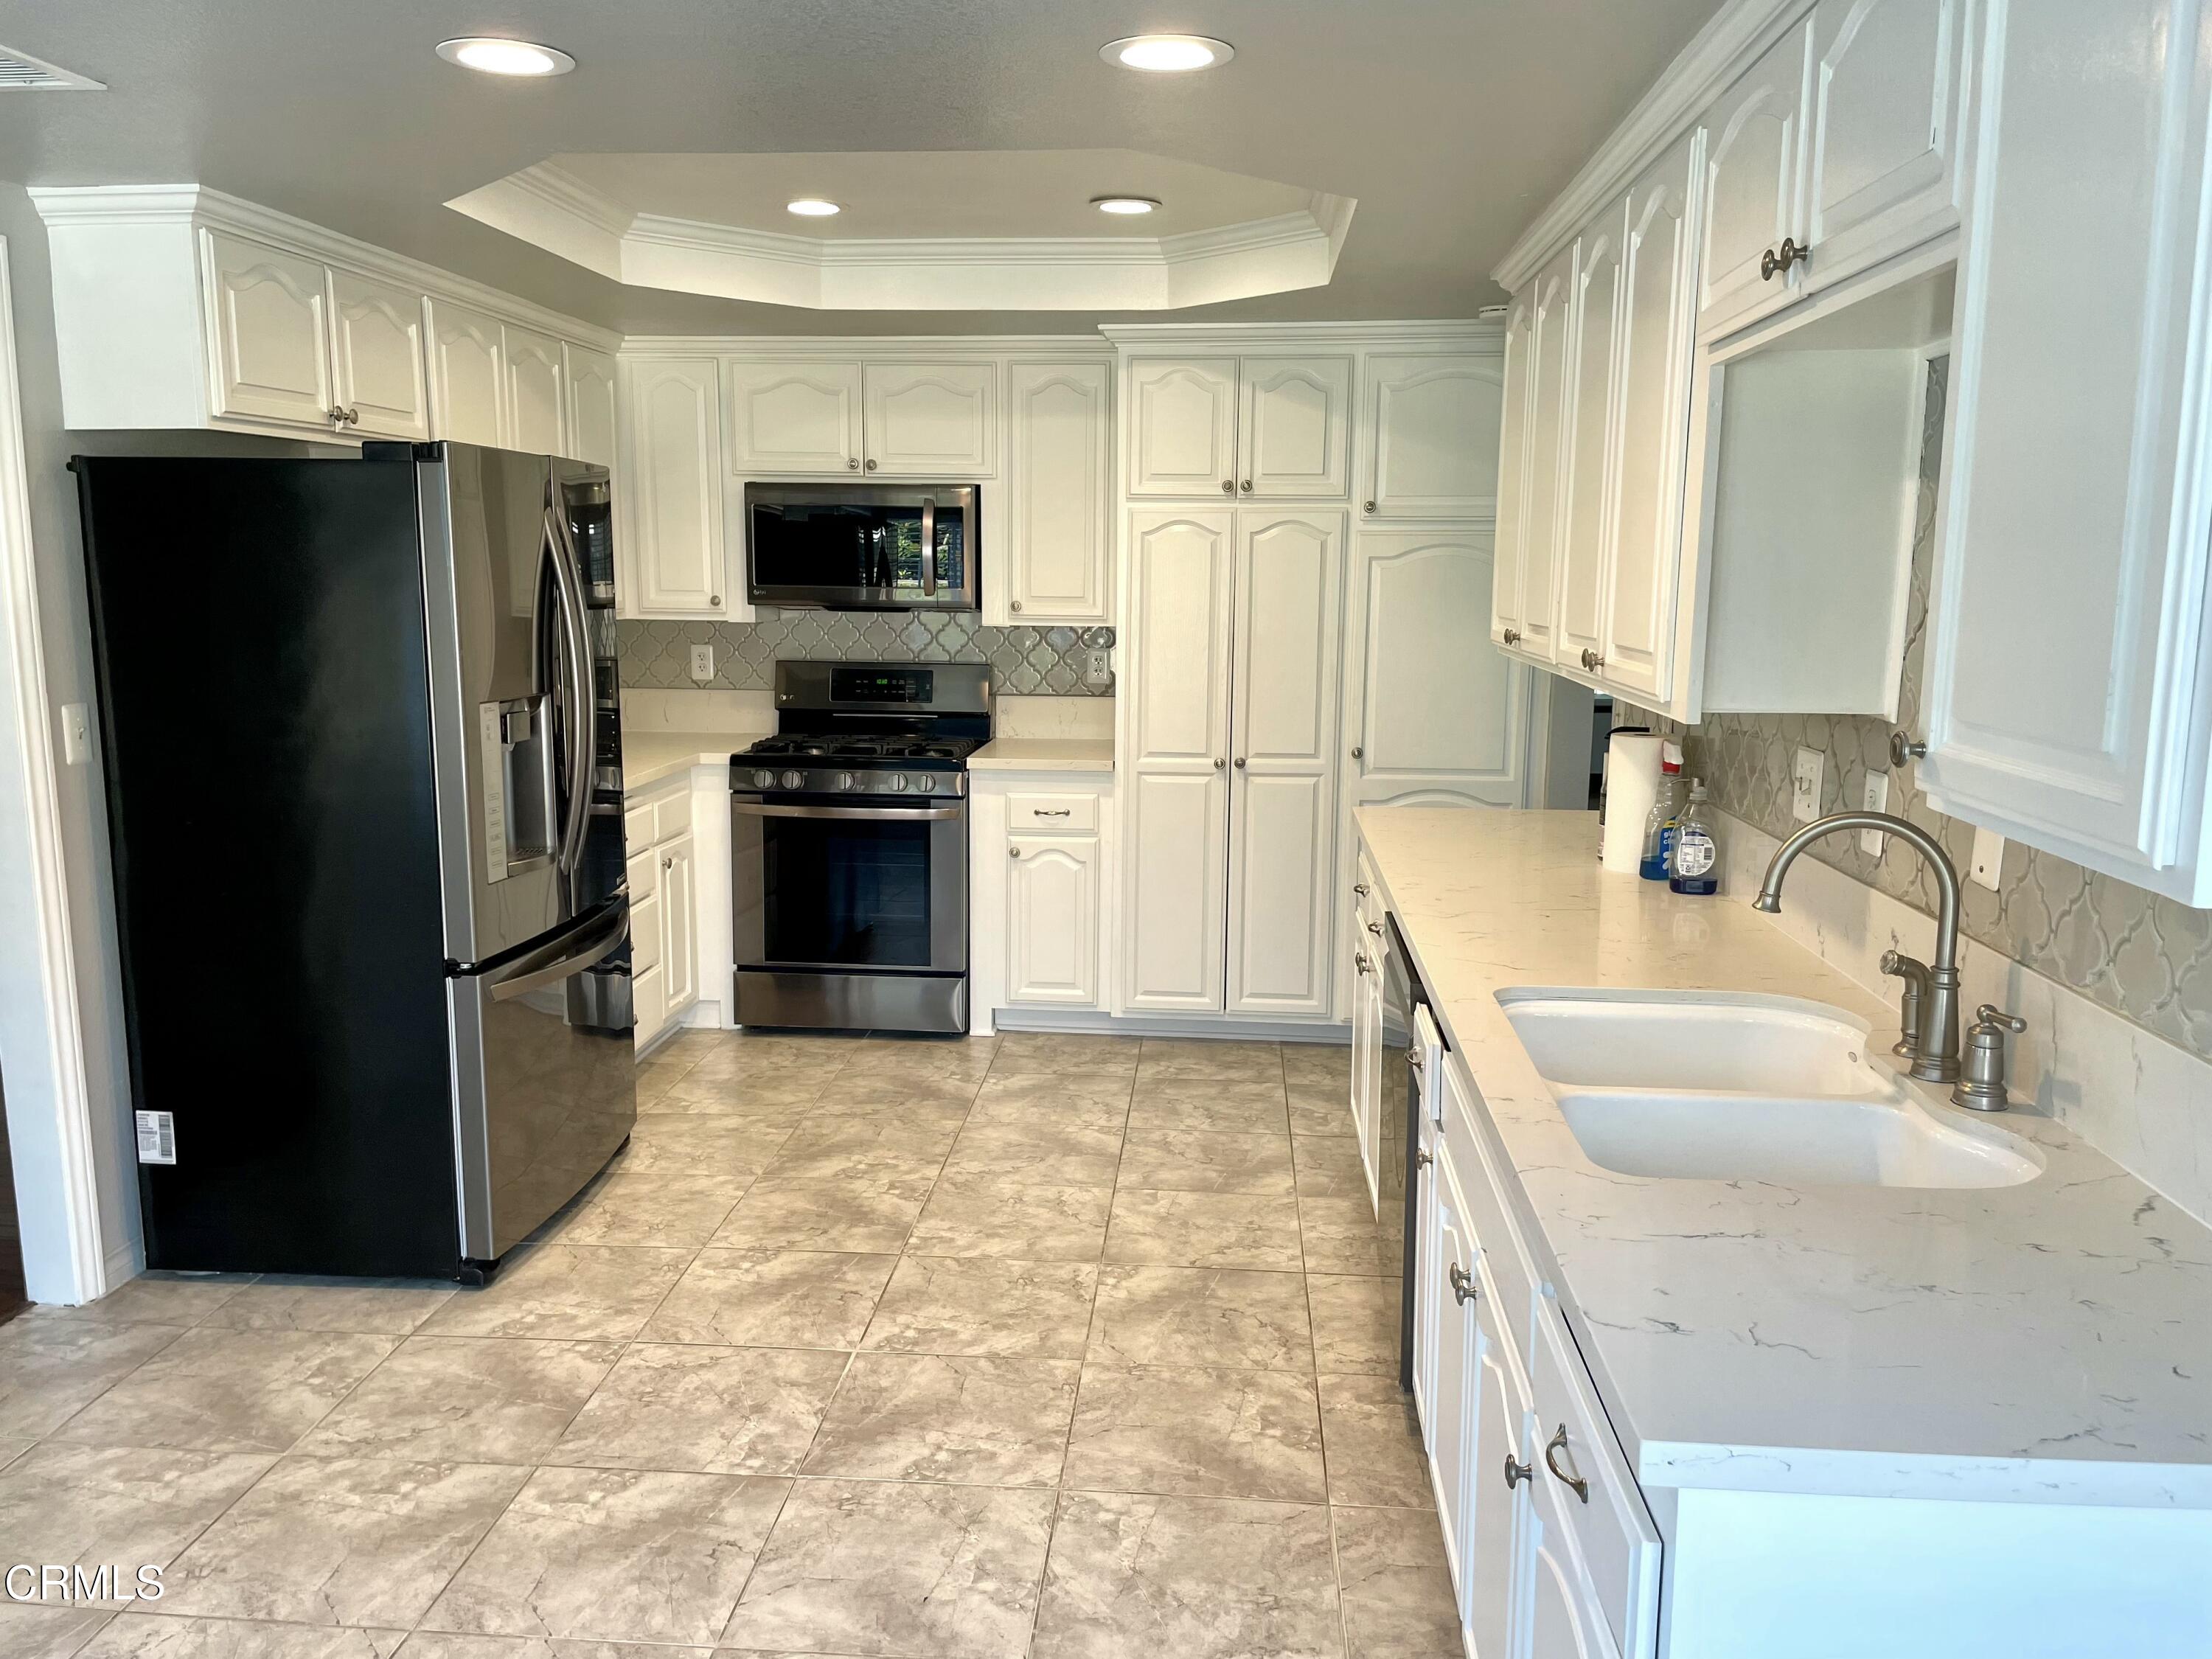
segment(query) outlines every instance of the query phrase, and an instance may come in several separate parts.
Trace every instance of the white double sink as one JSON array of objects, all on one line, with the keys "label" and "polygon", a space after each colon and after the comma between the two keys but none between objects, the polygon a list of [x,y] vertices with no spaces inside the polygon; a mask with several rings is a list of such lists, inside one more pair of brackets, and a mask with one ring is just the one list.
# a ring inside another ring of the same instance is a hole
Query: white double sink
[{"label": "white double sink", "polygon": [[1498,993],[1500,1005],[1585,1153],[1601,1167],[1627,1175],[1713,1180],[1755,1180],[1796,1186],[1858,1185],[1957,1188],[2010,1186],[2033,1179],[2044,1168],[2040,1154],[2025,1139],[1932,1099],[1875,1057],[1866,1024],[1823,1005],[1746,993],[1524,989]]}]

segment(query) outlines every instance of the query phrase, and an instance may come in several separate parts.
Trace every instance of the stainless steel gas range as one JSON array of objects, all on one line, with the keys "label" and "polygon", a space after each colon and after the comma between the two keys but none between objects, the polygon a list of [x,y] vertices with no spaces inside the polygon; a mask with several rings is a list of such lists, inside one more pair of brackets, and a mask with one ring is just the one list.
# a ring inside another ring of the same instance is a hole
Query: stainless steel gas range
[{"label": "stainless steel gas range", "polygon": [[739,1024],[929,1032],[965,1031],[968,1014],[968,756],[992,735],[992,671],[984,665],[787,661],[776,665],[777,732],[732,759],[734,1006]]}]

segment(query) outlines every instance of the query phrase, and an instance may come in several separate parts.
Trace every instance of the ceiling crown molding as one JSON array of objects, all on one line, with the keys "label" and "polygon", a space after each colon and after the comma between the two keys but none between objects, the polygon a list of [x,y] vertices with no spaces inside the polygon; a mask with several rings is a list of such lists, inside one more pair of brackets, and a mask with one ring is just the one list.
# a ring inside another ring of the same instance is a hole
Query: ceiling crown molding
[{"label": "ceiling crown molding", "polygon": [[1330,280],[1356,203],[1316,191],[1306,211],[1164,237],[820,238],[633,212],[556,166],[542,163],[450,200],[447,207],[624,284],[822,310],[1167,310],[1322,286]]}]

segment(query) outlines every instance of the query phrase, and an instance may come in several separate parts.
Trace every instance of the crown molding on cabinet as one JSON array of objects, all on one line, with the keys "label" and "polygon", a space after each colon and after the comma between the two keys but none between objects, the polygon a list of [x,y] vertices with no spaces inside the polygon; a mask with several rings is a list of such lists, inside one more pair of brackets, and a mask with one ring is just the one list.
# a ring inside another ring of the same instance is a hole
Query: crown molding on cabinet
[{"label": "crown molding on cabinet", "polygon": [[1112,348],[1093,330],[1062,334],[948,335],[939,334],[843,336],[819,335],[632,335],[623,340],[622,354],[625,358],[721,356],[750,359],[842,359],[947,362],[986,361],[1003,357],[1046,358],[1054,362],[1111,360]]},{"label": "crown molding on cabinet", "polygon": [[1689,42],[1564,189],[1511,246],[1491,275],[1509,293],[1517,292],[1612,195],[1626,188],[1713,100],[1738,70],[1810,9],[1814,0],[1732,0]]},{"label": "crown molding on cabinet", "polygon": [[1234,351],[1270,349],[1297,349],[1324,345],[1405,351],[1431,351],[1502,356],[1504,331],[1502,321],[1479,319],[1407,319],[1404,320],[1226,324],[1223,323],[1103,324],[1098,331],[1118,349],[1137,354],[1186,354],[1211,346]]},{"label": "crown molding on cabinet", "polygon": [[1351,199],[1315,191],[1305,211],[1165,237],[818,238],[632,211],[558,167],[541,163],[449,200],[447,207],[623,284],[820,309],[1166,309],[1324,286],[1329,280],[1355,205]]},{"label": "crown molding on cabinet", "polygon": [[91,223],[202,226],[233,231],[407,288],[441,297],[603,350],[612,351],[621,346],[621,335],[443,270],[248,201],[195,184],[149,185],[29,187],[28,192],[43,222],[50,226]]}]

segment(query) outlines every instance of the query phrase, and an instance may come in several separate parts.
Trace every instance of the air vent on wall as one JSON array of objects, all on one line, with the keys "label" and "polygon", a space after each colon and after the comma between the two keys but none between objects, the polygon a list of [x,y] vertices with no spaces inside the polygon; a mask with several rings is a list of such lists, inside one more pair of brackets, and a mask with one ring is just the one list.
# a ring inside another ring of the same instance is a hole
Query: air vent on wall
[{"label": "air vent on wall", "polygon": [[0,90],[20,89],[86,90],[106,90],[105,84],[0,45]]}]

